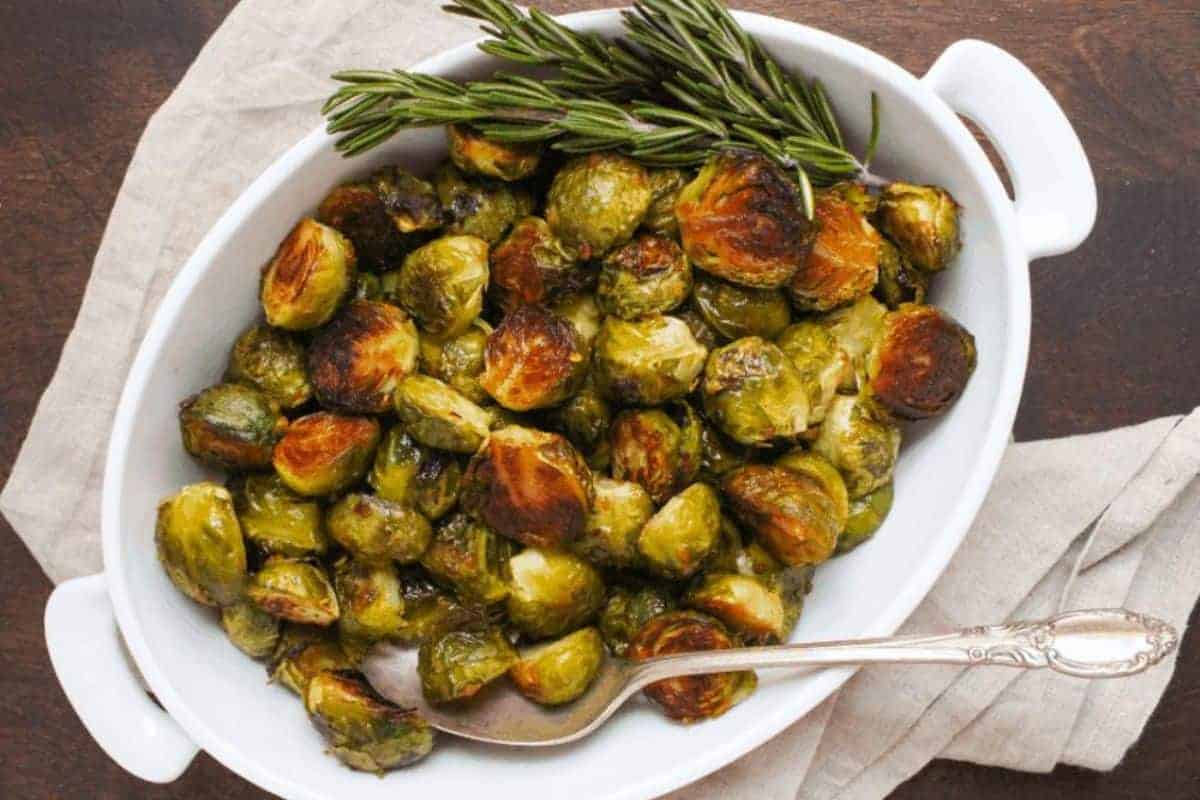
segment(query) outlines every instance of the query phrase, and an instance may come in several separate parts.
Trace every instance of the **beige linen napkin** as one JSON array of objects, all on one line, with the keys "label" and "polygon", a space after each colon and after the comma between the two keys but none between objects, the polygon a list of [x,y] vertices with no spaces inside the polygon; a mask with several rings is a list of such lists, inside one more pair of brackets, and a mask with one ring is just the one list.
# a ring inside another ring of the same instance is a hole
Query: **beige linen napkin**
[{"label": "beige linen napkin", "polygon": [[[401,66],[476,36],[473,25],[438,12],[436,2],[393,0],[243,0],[214,35],[168,101],[152,118],[133,158],[102,241],[78,320],[2,495],[0,508],[54,581],[99,571],[99,493],[109,428],[125,373],[154,310],[172,277],[220,214],[265,167],[318,123],[317,106],[330,90],[327,74],[344,66]],[[1200,411],[1111,432],[1010,446],[980,516],[943,577],[906,625],[905,631],[927,631],[1048,613],[1061,606],[1129,606],[1162,616],[1182,629],[1200,590]],[[1171,675],[1173,663],[1135,679],[1104,684],[998,669],[964,671],[953,667],[863,670],[842,690],[778,737],[716,774],[675,794],[674,798],[879,798],[938,756],[1031,770],[1049,770],[1059,761],[1101,769],[1112,769],[1139,734]],[[70,414],[70,430],[59,423]]]}]

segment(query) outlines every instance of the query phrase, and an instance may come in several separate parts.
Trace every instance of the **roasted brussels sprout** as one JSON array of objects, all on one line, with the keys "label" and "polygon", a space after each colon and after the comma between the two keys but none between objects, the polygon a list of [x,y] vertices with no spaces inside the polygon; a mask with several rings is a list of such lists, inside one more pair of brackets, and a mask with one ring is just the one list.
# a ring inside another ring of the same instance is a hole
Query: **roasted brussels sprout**
[{"label": "roasted brussels sprout", "polygon": [[746,337],[713,351],[706,364],[702,388],[704,408],[707,415],[725,434],[740,444],[762,447],[793,440],[804,432],[809,424],[808,393],[798,370],[779,347],[758,337]]},{"label": "roasted brussels sprout", "polygon": [[266,319],[272,326],[292,330],[307,330],[322,325],[332,318],[341,302],[351,289],[355,272],[356,258],[353,244],[337,230],[308,218],[301,220],[283,241],[263,272],[260,295]]},{"label": "roasted brussels sprout", "polygon": [[450,631],[469,627],[474,629],[485,621],[480,609],[463,605],[448,592],[436,585],[423,569],[401,568],[401,575],[404,612],[402,628],[389,638],[399,643],[409,646],[415,646]]},{"label": "roasted brussels sprout", "polygon": [[820,482],[806,475],[782,467],[763,465],[748,465],[726,475],[722,482],[722,489],[736,517],[753,532],[770,553],[786,565],[793,566],[822,563],[832,555],[845,518],[839,516],[836,504]]},{"label": "roasted brussels sprout", "polygon": [[635,587],[619,587],[610,594],[599,620],[598,627],[605,642],[614,655],[625,658],[632,638],[647,622],[657,616],[676,609],[676,600],[660,586],[647,584]]},{"label": "roasted brussels sprout", "polygon": [[[644,691],[645,695],[659,706],[668,717],[686,723],[719,716],[753,692],[757,682],[754,672],[744,671],[671,678],[648,685]],[[652,618],[635,635],[628,652],[631,659],[637,661],[658,656],[706,650],[732,649],[737,644],[718,620],[698,612],[685,610],[665,613]]]},{"label": "roasted brussels sprout", "polygon": [[838,344],[832,333],[824,326],[810,319],[788,326],[775,342],[795,366],[805,387],[808,401],[810,424],[816,424],[823,420],[840,387],[854,384],[854,375],[850,357]]},{"label": "roasted brussels sprout", "polygon": [[583,628],[557,640],[527,647],[520,652],[520,658],[509,670],[509,677],[524,696],[537,703],[549,706],[563,705],[576,699],[585,693],[597,676],[605,658],[605,643],[595,627]]},{"label": "roasted brussels sprout", "polygon": [[330,628],[326,628],[286,623],[267,669],[272,681],[277,681],[303,698],[310,681],[321,673],[353,669],[356,662],[343,648]]},{"label": "roasted brussels sprout", "polygon": [[632,159],[610,152],[598,152],[576,157],[559,170],[554,178],[547,197],[545,216],[552,230],[582,260],[598,258],[630,239],[646,215],[652,201],[651,184],[646,170]]},{"label": "roasted brussels sprout", "polygon": [[851,499],[859,498],[877,489],[891,481],[901,439],[900,428],[868,397],[840,395],[834,401],[812,445],[813,451],[827,458],[842,474]]},{"label": "roasted brussels sprout", "polygon": [[706,484],[696,482],[666,502],[643,527],[638,538],[637,547],[645,567],[655,574],[670,579],[684,579],[696,573],[719,542],[721,523],[719,502],[715,491]]},{"label": "roasted brussels sprout", "polygon": [[445,515],[456,505],[463,470],[454,457],[447,453],[426,449],[416,444],[399,425],[390,429],[376,453],[374,465],[368,477],[368,482],[380,498],[414,507],[429,519],[435,520]]},{"label": "roasted brussels sprout", "polygon": [[620,413],[614,421],[610,433],[612,474],[615,479],[632,481],[642,486],[659,505],[693,482],[701,467],[701,421],[686,402],[680,401],[664,408],[629,410]]},{"label": "roasted brussels sprout", "polygon": [[795,182],[766,156],[748,151],[726,151],[711,157],[695,179],[683,189],[678,198],[676,212],[684,249],[695,267],[732,282],[751,287],[777,289],[787,284],[806,259],[811,249],[815,228],[805,217],[801,195]]},{"label": "roasted brussels sprout", "polygon": [[550,420],[554,427],[561,432],[583,453],[591,455],[606,437],[610,428],[612,416],[610,407],[597,388],[589,372],[580,390],[564,403],[551,412]]},{"label": "roasted brussels sprout", "polygon": [[871,394],[892,413],[907,419],[920,419],[943,414],[961,395],[975,368],[976,350],[973,336],[946,312],[929,305],[904,304],[884,317],[882,334],[868,358],[867,369]]},{"label": "roasted brussels sprout", "polygon": [[573,324],[541,306],[520,306],[508,314],[488,338],[485,353],[485,369],[478,382],[498,403],[508,409],[521,412],[550,407],[564,401],[580,388],[589,364],[584,344]]},{"label": "roasted brussels sprout", "polygon": [[353,300],[330,323],[317,332],[309,349],[308,364],[316,396],[324,407],[345,412],[379,414],[389,409],[396,386],[408,375],[416,370],[419,342],[415,325],[404,311],[390,304],[365,300]]},{"label": "roasted brussels sprout", "polygon": [[775,465],[806,475],[820,483],[833,502],[839,529],[844,528],[850,509],[849,493],[840,472],[828,459],[811,451],[796,449],[776,459]]},{"label": "roasted brussels sprout", "polygon": [[351,300],[380,300],[383,296],[382,282],[378,276],[370,273],[360,272],[355,279],[351,293]]},{"label": "roasted brussels sprout", "polygon": [[575,553],[598,565],[617,568],[632,568],[638,560],[637,541],[642,527],[654,512],[654,504],[648,493],[637,483],[600,477],[595,480],[595,497],[582,536],[571,545]]},{"label": "roasted brussels sprout", "polygon": [[317,216],[321,222],[336,229],[350,240],[354,248],[358,267],[370,271],[386,270],[398,264],[407,250],[406,238],[394,222],[375,187],[368,183],[350,183],[333,189],[321,202]]},{"label": "roasted brussels sprout", "polygon": [[257,389],[284,408],[289,409],[302,405],[312,397],[313,389],[307,372],[304,346],[296,339],[286,332],[263,325],[256,325],[246,330],[236,341],[232,349],[224,379],[229,382],[247,385]]},{"label": "roasted brussels sprout", "polygon": [[373,495],[352,493],[344,496],[327,511],[326,524],[330,537],[355,557],[367,562],[387,562],[410,563],[419,559],[429,545],[432,537],[432,529],[427,519],[413,508]]},{"label": "roasted brussels sprout", "polygon": [[180,406],[179,419],[182,442],[188,453],[207,465],[230,470],[254,470],[266,468],[270,465],[273,448],[287,426],[287,421],[280,413],[276,403],[259,390],[234,383],[223,383],[206,389],[184,401]]},{"label": "roasted brussels sprout", "polygon": [[509,595],[507,599],[507,612],[511,623],[524,634],[535,639],[555,637],[585,625],[597,615],[605,601],[605,589],[602,579],[594,567],[576,556],[560,551],[530,547],[508,559]]},{"label": "roasted brussels sprout", "polygon": [[427,446],[459,453],[474,453],[487,437],[489,429],[489,417],[483,409],[443,382],[427,376],[413,375],[403,381],[397,389],[394,398],[397,415],[413,439]]},{"label": "roasted brussels sprout", "polygon": [[894,310],[904,303],[923,303],[927,294],[930,281],[930,274],[917,268],[887,239],[882,239],[881,244],[879,271],[879,279],[873,295],[890,309]]},{"label": "roasted brussels sprout", "polygon": [[959,237],[959,206],[949,192],[938,186],[924,186],[895,182],[884,188],[880,196],[877,219],[881,229],[917,267],[930,272],[942,270],[952,261],[959,251],[961,243]]},{"label": "roasted brussels sprout", "polygon": [[262,567],[251,579],[246,589],[246,597],[258,607],[276,617],[296,623],[327,626],[337,621],[340,611],[336,591],[322,567],[309,561],[273,556],[266,561]]},{"label": "roasted brussels sprout", "polygon": [[697,278],[692,304],[695,310],[708,326],[727,342],[749,336],[757,336],[767,339],[774,339],[787,327],[792,319],[787,299],[782,291],[745,287],[707,276]]},{"label": "roasted brussels sprout", "polygon": [[239,601],[221,608],[220,623],[230,641],[242,652],[254,659],[265,659],[274,652],[280,638],[281,625],[278,619],[249,602]]},{"label": "roasted brussels sprout", "polygon": [[675,208],[679,195],[684,187],[690,182],[691,176],[683,170],[673,168],[649,169],[648,174],[652,198],[650,206],[642,223],[643,228],[655,233],[678,239],[679,229]]},{"label": "roasted brussels sprout", "polygon": [[306,496],[317,496],[339,493],[361,480],[367,470],[380,437],[379,423],[371,418],[346,416],[325,412],[317,412],[294,420],[274,450],[273,463],[281,479],[293,491]]},{"label": "roasted brussels sprout", "polygon": [[487,340],[492,329],[486,322],[477,319],[468,330],[457,336],[444,340],[429,336],[420,337],[420,364],[423,372],[444,382],[475,403],[485,403],[489,397],[478,381],[484,369],[484,356]]},{"label": "roasted brussels sprout", "polygon": [[242,534],[229,491],[215,483],[201,482],[184,487],[176,494],[162,501],[158,506],[155,539],[158,557],[169,578],[179,590],[196,602],[211,606],[225,606],[238,601],[246,578],[247,560]]},{"label": "roasted brussels sprout", "polygon": [[451,235],[434,240],[408,255],[397,276],[394,296],[397,303],[417,320],[423,331],[436,337],[449,338],[465,332],[481,311],[488,280],[488,247],[485,241],[475,236]]},{"label": "roasted brussels sprout", "polygon": [[668,311],[682,304],[692,290],[692,269],[679,246],[671,239],[656,234],[642,234],[612,252],[604,258],[599,275],[596,296],[598,305],[603,312],[628,320]]},{"label": "roasted brussels sprout", "polygon": [[400,167],[391,166],[378,169],[371,177],[371,182],[395,228],[403,233],[435,230],[442,225],[442,210],[436,191],[431,183],[415,176]]},{"label": "roasted brussels sprout", "polygon": [[450,587],[465,601],[484,604],[498,603],[508,596],[508,586],[502,574],[514,549],[512,542],[496,534],[481,523],[460,512],[439,525],[430,545],[421,558],[421,564],[435,579]]},{"label": "roasted brussels sprout", "polygon": [[701,479],[714,484],[718,483],[721,476],[734,469],[747,463],[748,457],[743,447],[732,442],[712,426],[702,422],[700,437],[701,466],[699,475]]},{"label": "roasted brussels sprout", "polygon": [[470,461],[464,479],[460,501],[464,510],[500,534],[532,547],[562,547],[579,538],[583,531],[593,496],[591,473],[583,459],[565,438],[559,435],[512,424],[493,432],[485,445]]},{"label": "roasted brussels sprout", "polygon": [[736,574],[706,573],[683,597],[684,605],[713,615],[748,642],[764,644],[781,641],[788,633],[787,616],[782,595],[769,577]]},{"label": "roasted brussels sprout", "polygon": [[334,566],[334,584],[340,611],[338,622],[339,631],[343,640],[362,643],[375,641],[395,635],[403,625],[404,605],[401,582],[395,567],[387,561],[369,563],[345,557]]},{"label": "roasted brussels sprout", "polygon": [[331,753],[348,766],[356,770],[380,773],[418,761],[432,751],[434,731],[416,710],[402,709],[387,702],[375,694],[364,681],[352,674],[325,672],[316,676],[310,681],[304,694],[305,706],[310,718],[329,744]]},{"label": "roasted brussels sprout", "polygon": [[450,233],[474,236],[494,245],[516,221],[527,216],[534,210],[534,200],[526,189],[501,182],[484,180],[470,180],[451,164],[447,163],[440,168],[434,178],[438,196],[449,220],[448,229]]},{"label": "roasted brussels sprout", "polygon": [[872,537],[882,525],[891,509],[894,496],[893,483],[888,483],[870,493],[851,502],[849,506],[849,516],[844,530],[838,541],[837,553],[842,554],[852,550]]},{"label": "roasted brussels sprout", "polygon": [[542,218],[526,216],[515,224],[505,239],[492,250],[490,258],[490,279],[489,295],[502,311],[509,312],[523,305],[546,303],[564,293],[581,288],[587,281],[586,271],[576,265],[575,258],[556,237]]},{"label": "roasted brussels sprout", "polygon": [[508,143],[488,139],[475,129],[463,124],[450,124],[446,128],[450,159],[457,168],[465,173],[508,181],[517,181],[528,177],[536,171],[541,158],[541,148],[538,144]]},{"label": "roasted brussels sprout", "polygon": [[447,633],[421,645],[418,657],[418,669],[425,698],[432,703],[443,703],[470,698],[487,684],[505,674],[518,659],[518,653],[497,628],[478,631],[456,631]]},{"label": "roasted brussels sprout", "polygon": [[572,293],[561,298],[550,307],[555,314],[571,322],[582,339],[586,352],[591,352],[599,332],[602,320],[602,315],[592,294],[586,293]]},{"label": "roasted brussels sprout", "polygon": [[860,214],[868,218],[872,217],[876,212],[879,201],[877,197],[871,194],[867,187],[861,183],[850,181],[842,181],[828,188],[828,192],[837,195],[844,201],[848,203]]},{"label": "roasted brussels sprout", "polygon": [[818,196],[813,211],[819,228],[812,250],[788,284],[788,291],[796,308],[802,311],[826,311],[846,304],[872,291],[878,279],[881,237],[862,214],[835,192],[825,192]]},{"label": "roasted brussels sprout", "polygon": [[708,350],[714,349],[724,341],[723,337],[719,334],[695,308],[690,306],[676,312],[673,316],[683,320],[697,341]]},{"label": "roasted brussels sprout", "polygon": [[849,357],[852,368],[851,373],[844,382],[842,388],[852,390],[864,384],[867,358],[871,350],[882,333],[884,317],[888,309],[871,296],[865,296],[851,304],[814,318],[810,321],[828,331],[833,337],[837,345]]},{"label": "roasted brussels sprout", "polygon": [[597,384],[605,395],[618,402],[630,405],[658,405],[686,396],[695,386],[704,368],[707,351],[692,335],[686,323],[677,318],[665,316],[651,316],[632,322],[606,316],[597,335],[594,367]]},{"label": "roasted brussels sprout", "polygon": [[322,555],[327,549],[328,541],[324,530],[320,505],[291,491],[275,473],[241,475],[230,484],[234,505],[243,534],[264,553],[295,557]]}]

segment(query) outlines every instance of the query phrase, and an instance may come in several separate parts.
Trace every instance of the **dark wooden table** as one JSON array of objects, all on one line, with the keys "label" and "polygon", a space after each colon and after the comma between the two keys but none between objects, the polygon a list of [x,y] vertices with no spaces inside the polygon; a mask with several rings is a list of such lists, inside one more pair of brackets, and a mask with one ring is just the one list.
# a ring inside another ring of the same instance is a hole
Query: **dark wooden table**
[{"label": "dark wooden table", "polygon": [[[735,5],[810,23],[865,44],[920,74],[949,43],[966,36],[987,39],[1013,52],[1046,82],[1074,122],[1092,161],[1100,191],[1100,219],[1086,246],[1070,255],[1033,264],[1033,348],[1016,435],[1021,440],[1095,431],[1189,410],[1200,400],[1200,4],[1190,1],[931,0],[926,2],[740,0]],[[232,6],[233,0],[6,0],[0,4],[0,303],[6,328],[0,350],[0,482],[6,479],[37,402],[73,322],[105,222],[141,129]],[[177,783],[161,788],[141,783],[110,763],[78,722],[52,675],[43,642],[42,613],[51,585],[7,525],[0,527],[0,798],[187,798],[191,800],[266,797],[203,754]],[[1184,642],[1174,681],[1140,742],[1116,771],[1105,776],[1068,768],[1038,776],[936,761],[894,794],[900,798],[1090,798],[1200,798],[1200,646],[1194,637]],[[555,0],[542,5],[556,12],[611,5],[612,1]]]}]

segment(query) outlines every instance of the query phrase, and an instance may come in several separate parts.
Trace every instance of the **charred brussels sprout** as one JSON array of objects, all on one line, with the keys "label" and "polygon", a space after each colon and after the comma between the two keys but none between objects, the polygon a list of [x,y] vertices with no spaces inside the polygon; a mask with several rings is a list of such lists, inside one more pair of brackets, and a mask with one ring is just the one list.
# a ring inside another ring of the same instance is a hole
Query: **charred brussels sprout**
[{"label": "charred brussels sprout", "polygon": [[603,261],[599,275],[596,297],[600,310],[629,321],[645,315],[669,311],[685,301],[692,289],[692,269],[682,251],[674,241],[664,236],[643,234],[610,253]]},{"label": "charred brussels sprout", "polygon": [[291,422],[287,432],[275,448],[273,463],[281,479],[293,491],[304,496],[317,496],[338,493],[358,482],[365,475],[380,437],[379,424],[374,419],[339,415],[327,412],[317,412]]},{"label": "charred brussels sprout", "polygon": [[313,389],[308,377],[304,348],[302,344],[286,332],[263,325],[257,325],[245,331],[236,341],[231,352],[225,376],[226,381],[250,386],[262,392],[286,410],[302,405],[312,397]]},{"label": "charred brussels sprout", "polygon": [[845,528],[839,540],[837,550],[838,554],[849,552],[872,537],[882,525],[891,509],[894,497],[893,484],[889,483],[872,492],[851,502],[849,506],[849,514]]},{"label": "charred brussels sprout", "polygon": [[432,536],[432,529],[427,519],[412,508],[372,495],[351,493],[345,496],[331,507],[327,513],[326,524],[331,538],[357,558],[370,562],[395,561],[401,563],[415,562],[428,547]]},{"label": "charred brussels sprout", "polygon": [[509,312],[523,305],[547,303],[562,294],[582,287],[586,280],[586,272],[577,265],[574,257],[557,238],[543,219],[536,217],[526,217],[515,224],[505,239],[492,250],[490,258],[491,281],[488,294],[502,311]]},{"label": "charred brussels sprout", "polygon": [[612,471],[613,477],[634,482],[644,487],[656,504],[663,503],[694,480],[701,466],[701,422],[689,405],[681,401],[662,409],[629,410],[617,415],[610,432]]},{"label": "charred brussels sprout", "polygon": [[162,501],[158,506],[155,539],[158,556],[169,578],[179,590],[196,602],[211,606],[225,606],[238,601],[246,577],[247,559],[242,534],[229,492],[215,483],[202,482],[184,487],[176,494]]},{"label": "charred brussels sprout", "polygon": [[541,147],[535,144],[507,143],[488,139],[475,129],[463,124],[451,124],[446,127],[450,159],[457,168],[465,173],[508,181],[517,181],[528,177],[536,171],[541,158]]},{"label": "charred brussels sprout", "polygon": [[788,632],[787,617],[784,601],[781,593],[770,578],[737,574],[707,573],[684,596],[684,604],[717,618],[748,642],[765,644],[780,641]]},{"label": "charred brussels sprout", "polygon": [[924,303],[927,294],[931,275],[918,269],[889,241],[883,238],[880,253],[879,280],[874,291],[874,296],[890,309],[894,310],[904,303]]},{"label": "charred brussels sprout", "polygon": [[421,564],[435,579],[447,585],[466,601],[484,604],[492,604],[504,600],[509,592],[502,573],[514,548],[510,541],[499,536],[482,524],[461,513],[453,516],[439,526],[430,545],[421,558]]},{"label": "charred brussels sprout", "polygon": [[576,699],[585,693],[597,676],[605,658],[604,642],[596,628],[587,627],[554,641],[531,646],[522,650],[518,661],[509,670],[509,677],[524,696],[537,703],[549,706],[563,705]]},{"label": "charred brussels sprout", "polygon": [[230,486],[236,511],[244,536],[264,553],[294,557],[322,555],[327,549],[328,541],[324,530],[320,505],[315,501],[296,495],[276,474],[253,474],[239,477]]},{"label": "charred brussels sprout", "polygon": [[320,326],[332,318],[341,302],[351,289],[355,271],[356,258],[353,246],[341,233],[312,219],[307,218],[300,221],[284,240],[263,272],[260,297],[267,321],[273,326],[290,330],[306,330]]},{"label": "charred brussels sprout", "polygon": [[819,482],[833,502],[839,529],[844,528],[850,509],[849,494],[840,472],[829,460],[819,454],[797,448],[777,459],[775,465],[807,476]]},{"label": "charred brussels sprout", "polygon": [[312,679],[322,673],[355,668],[355,661],[342,647],[331,629],[289,623],[284,625],[282,634],[268,667],[271,680],[278,682],[302,697]]},{"label": "charred brussels sprout", "polygon": [[[660,707],[668,717],[686,723],[719,716],[748,696],[757,685],[754,672],[744,671],[671,678],[648,685],[643,693]],[[631,660],[638,661],[654,657],[697,651],[731,649],[737,644],[719,621],[697,611],[674,611],[654,617],[641,628],[632,641],[628,652]]]},{"label": "charred brussels sprout", "polygon": [[425,698],[432,703],[444,703],[470,698],[487,684],[504,675],[518,659],[518,653],[499,630],[488,629],[480,631],[458,631],[447,633],[421,645],[418,657],[418,669]]},{"label": "charred brussels sprout", "polygon": [[488,249],[486,241],[474,236],[453,235],[436,239],[408,255],[396,279],[395,300],[420,323],[422,330],[436,337],[449,338],[465,332],[481,311],[488,280]]},{"label": "charred brussels sprout", "polygon": [[722,489],[734,513],[741,522],[752,530],[769,552],[786,565],[793,566],[822,563],[832,555],[845,518],[839,518],[837,506],[821,483],[807,475],[783,468],[764,465],[750,465],[730,473],[723,480]]},{"label": "charred brussels sprout", "polygon": [[501,182],[484,180],[469,180],[456,168],[447,163],[436,173],[435,182],[438,196],[449,220],[448,229],[451,233],[475,236],[490,244],[498,242],[514,222],[532,213],[534,206],[533,198],[525,189]]},{"label": "charred brussels sprout", "polygon": [[341,614],[338,621],[339,631],[343,640],[354,642],[370,642],[389,637],[397,633],[403,625],[404,604],[401,583],[395,567],[388,563],[366,563],[351,559],[343,559],[334,567],[334,584]]},{"label": "charred brussels sprout", "polygon": [[401,426],[395,426],[389,431],[376,453],[375,463],[368,477],[369,484],[382,499],[414,507],[429,519],[437,519],[445,515],[456,504],[463,471],[457,460],[450,454],[423,448],[404,432]]},{"label": "charred brussels sprout", "polygon": [[464,510],[500,534],[532,547],[562,547],[579,538],[583,531],[593,496],[591,472],[581,456],[563,436],[512,424],[492,433],[486,444],[471,460],[464,478],[461,501]]},{"label": "charred brussels sprout", "polygon": [[268,559],[261,569],[252,577],[246,589],[246,597],[259,608],[278,618],[302,624],[328,626],[337,621],[340,611],[336,592],[323,568],[312,562],[275,556]]},{"label": "charred brussels sprout", "polygon": [[767,339],[775,339],[792,321],[787,299],[780,290],[748,288],[710,277],[702,277],[697,280],[692,302],[695,310],[708,326],[727,342],[749,336],[757,336]]},{"label": "charred brussels sprout", "polygon": [[645,566],[656,575],[670,579],[682,579],[695,574],[719,543],[721,523],[719,502],[715,491],[706,484],[695,483],[666,502],[643,527],[638,538],[637,547]]},{"label": "charred brussels sprout", "polygon": [[351,183],[336,188],[321,201],[317,216],[321,222],[338,230],[350,240],[354,248],[359,268],[371,271],[385,270],[400,262],[407,248],[405,238],[390,216],[375,187],[367,183]]},{"label": "charred brussels sprout", "polygon": [[489,429],[489,417],[483,409],[443,382],[423,375],[413,375],[403,381],[397,389],[394,399],[397,415],[413,439],[427,446],[459,453],[474,453],[487,437]]},{"label": "charred brussels sprout", "polygon": [[395,228],[402,233],[410,233],[435,230],[442,225],[442,207],[432,184],[409,173],[401,168],[392,166],[380,169],[371,176],[371,182]]},{"label": "charred brussels sprout", "polygon": [[824,328],[850,360],[852,369],[842,388],[852,390],[864,382],[867,358],[883,330],[883,321],[888,309],[871,296],[864,296],[852,304],[812,319],[812,323]]},{"label": "charred brussels sprout", "polygon": [[880,256],[881,237],[861,213],[835,193],[828,192],[818,196],[813,214],[819,227],[812,251],[789,282],[788,291],[796,308],[802,311],[826,311],[848,303],[871,292],[877,281]]},{"label": "charred brussels sprout", "polygon": [[694,388],[704,368],[707,351],[692,335],[686,323],[674,317],[651,316],[635,321],[625,321],[615,317],[605,317],[597,337],[594,368],[597,384],[605,395],[622,404],[653,406],[684,397]]},{"label": "charred brussels sprout", "polygon": [[765,156],[747,151],[728,151],[711,157],[698,175],[679,195],[676,212],[684,249],[695,267],[729,281],[751,287],[777,289],[787,284],[806,259],[811,248],[815,229],[805,217],[798,187],[777,165]]},{"label": "charred brussels sprout", "polygon": [[674,598],[660,587],[646,585],[637,587],[620,587],[613,591],[605,605],[598,624],[602,637],[615,656],[625,657],[632,639],[647,622],[660,615],[676,609],[677,604]]},{"label": "charred brussels sprout", "polygon": [[972,374],[976,363],[976,350],[973,336],[947,313],[933,306],[906,304],[887,314],[883,322],[883,332],[868,359],[867,370],[871,394],[895,415],[909,419],[921,419],[942,414],[959,398]]},{"label": "charred brussels sprout", "polygon": [[281,415],[275,402],[262,392],[240,384],[224,383],[211,387],[184,401],[179,412],[180,429],[184,449],[206,465],[231,470],[254,470],[269,467],[274,446],[287,426],[287,420]]},{"label": "charred brussels sprout", "polygon": [[901,439],[900,429],[876,404],[866,397],[841,395],[836,398],[828,413],[812,446],[814,451],[829,460],[842,474],[851,499],[859,498],[877,489],[891,481]]},{"label": "charred brussels sprout", "polygon": [[597,615],[605,602],[605,587],[596,569],[576,556],[560,551],[530,547],[510,558],[508,564],[509,579],[508,616],[513,625],[524,634],[535,639],[555,637],[585,625]]},{"label": "charred brussels sprout", "polygon": [[598,477],[595,482],[595,496],[582,536],[573,545],[573,551],[595,564],[617,568],[632,568],[638,560],[637,539],[643,525],[654,513],[653,500],[638,483]]},{"label": "charred brussels sprout", "polygon": [[850,357],[841,349],[832,333],[826,328],[814,321],[806,320],[790,326],[778,337],[776,343],[797,369],[806,390],[809,408],[809,423],[816,424],[822,420],[841,386],[853,385],[853,371]]},{"label": "charred brussels sprout", "polygon": [[761,447],[792,440],[804,432],[809,424],[808,394],[802,378],[792,362],[777,346],[758,337],[746,337],[713,351],[706,364],[702,389],[704,408],[709,418],[727,435],[740,444]]},{"label": "charred brussels sprout", "polygon": [[472,402],[480,403],[487,402],[488,394],[478,382],[484,368],[484,354],[488,337],[492,330],[483,320],[476,320],[468,330],[457,336],[444,340],[429,336],[421,337],[420,360],[422,369],[425,373],[446,383]]},{"label": "charred brussels sprout", "polygon": [[399,382],[416,370],[419,343],[416,327],[404,311],[390,304],[365,300],[350,301],[333,320],[316,334],[308,353],[309,369],[317,398],[324,407],[347,412],[381,414],[390,408],[393,393]]},{"label": "charred brussels sprout", "polygon": [[418,761],[432,751],[434,731],[416,710],[399,708],[378,697],[365,682],[352,674],[324,672],[310,680],[304,695],[305,706],[310,718],[329,744],[331,753],[348,766],[356,770],[380,773]]},{"label": "charred brussels sprout", "polygon": [[643,167],[627,157],[609,152],[602,152],[580,156],[571,160],[555,175],[547,197],[546,219],[554,233],[583,260],[597,258],[629,240],[646,215],[652,201],[652,192],[649,176]]},{"label": "charred brussels sprout", "polygon": [[390,639],[407,646],[418,645],[450,631],[466,627],[476,627],[484,621],[478,609],[466,607],[435,584],[422,569],[401,569],[402,595],[404,603],[403,625]]},{"label": "charred brussels sprout", "polygon": [[254,659],[264,659],[273,654],[280,638],[280,623],[278,619],[249,602],[240,601],[221,608],[220,623],[230,641],[242,652]]},{"label": "charred brussels sprout", "polygon": [[684,170],[670,168],[648,170],[652,201],[642,224],[645,229],[658,234],[678,239],[679,227],[675,212],[676,203],[682,190],[692,179]]},{"label": "charred brussels sprout", "polygon": [[509,313],[488,338],[485,351],[485,369],[478,382],[499,404],[510,410],[521,412],[550,407],[568,399],[581,385],[589,364],[583,342],[572,323],[540,306],[523,306]]},{"label": "charred brussels sprout", "polygon": [[960,250],[959,229],[959,206],[949,192],[937,186],[923,186],[896,182],[887,186],[880,195],[877,219],[882,230],[917,267],[930,272],[943,270],[954,258]]}]

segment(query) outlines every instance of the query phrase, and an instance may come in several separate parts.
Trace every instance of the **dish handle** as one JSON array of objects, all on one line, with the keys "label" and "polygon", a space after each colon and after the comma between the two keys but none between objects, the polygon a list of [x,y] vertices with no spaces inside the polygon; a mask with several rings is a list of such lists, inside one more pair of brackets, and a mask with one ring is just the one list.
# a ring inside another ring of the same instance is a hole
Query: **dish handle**
[{"label": "dish handle", "polygon": [[945,50],[921,80],[955,111],[976,123],[994,144],[1012,177],[1016,214],[1029,260],[1066,253],[1078,247],[1093,229],[1097,211],[1097,194],[1093,174],[1079,138],[1059,105],[1039,79],[1019,60],[996,46],[977,40],[960,40]]},{"label": "dish handle", "polygon": [[117,625],[103,573],[62,582],[49,597],[44,616],[45,634],[52,666],[68,700],[90,734],[110,758],[131,774],[150,782],[167,783],[179,777],[194,758],[199,749],[172,718],[152,699],[126,650]]}]

